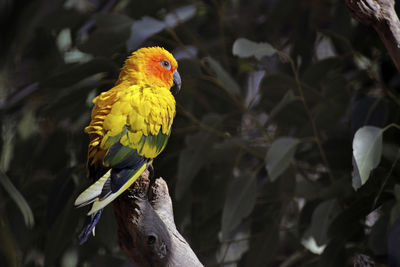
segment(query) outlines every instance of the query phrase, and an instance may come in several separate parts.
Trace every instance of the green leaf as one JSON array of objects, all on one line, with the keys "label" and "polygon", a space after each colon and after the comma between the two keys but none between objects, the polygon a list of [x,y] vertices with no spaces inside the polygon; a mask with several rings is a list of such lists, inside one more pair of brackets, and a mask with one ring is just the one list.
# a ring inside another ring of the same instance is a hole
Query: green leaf
[{"label": "green leaf", "polygon": [[388,237],[387,233],[390,232],[390,214],[389,214],[385,212],[381,214],[378,213],[376,216],[380,216],[378,220],[375,222],[372,228],[368,237],[368,242],[369,248],[373,251],[375,255],[382,255],[387,254],[387,251]]},{"label": "green leaf", "polygon": [[126,45],[128,50],[133,50],[138,48],[145,40],[151,36],[160,32],[165,29],[166,25],[164,22],[148,16],[144,16],[139,20],[134,22],[130,28],[130,38],[126,41]]},{"label": "green leaf", "polygon": [[353,179],[353,187],[356,191],[360,187],[367,182],[371,171],[379,165],[381,159],[382,151],[382,132],[380,128],[372,126],[365,126],[357,130],[354,137],[353,142],[353,171],[352,175]]},{"label": "green leaf", "polygon": [[77,167],[69,167],[61,171],[53,181],[51,188],[49,191],[48,197],[47,214],[46,213],[48,226],[51,227],[56,220],[58,216],[64,209],[66,204],[71,197],[73,193],[74,189],[73,175],[77,173]]},{"label": "green leaf", "polygon": [[74,9],[66,9],[58,9],[51,12],[42,17],[40,21],[40,27],[44,27],[50,31],[56,32],[66,28],[73,29],[78,27],[87,20],[87,14],[82,13]]},{"label": "green leaf", "polygon": [[288,168],[294,157],[295,153],[299,140],[295,138],[289,137],[281,137],[274,141],[267,153],[266,158],[266,168],[270,177],[271,181],[275,180]]},{"label": "green leaf", "polygon": [[223,240],[227,240],[232,230],[233,230],[240,224],[243,219],[249,215],[252,211],[256,202],[257,190],[257,180],[255,175],[246,170],[241,174],[233,179],[230,183],[225,202],[222,215],[222,236]]},{"label": "green leaf", "polygon": [[[204,132],[200,132],[193,135],[189,135],[185,138],[186,148],[181,151],[179,156],[178,163],[178,180],[175,189],[176,199],[180,200],[186,192],[190,186],[194,178],[203,166],[207,161],[211,151],[212,144],[214,140],[214,137],[208,133]],[[203,118],[203,122],[208,125],[217,125],[220,121],[220,117],[216,115],[208,115]]]},{"label": "green leaf", "polygon": [[329,267],[346,266],[345,262],[346,258],[346,249],[345,251],[346,241],[341,238],[335,238],[331,241],[330,241],[320,258],[320,260],[318,266],[321,267]]},{"label": "green leaf", "polygon": [[15,118],[11,116],[8,117],[10,118],[8,118],[3,121],[2,130],[2,144],[0,160],[0,171],[4,172],[5,174],[9,169],[11,160],[13,159],[14,148],[15,144],[14,140],[15,132],[15,121],[14,123]]},{"label": "green leaf", "polygon": [[[267,75],[263,78],[259,92],[260,94],[260,101],[258,105],[264,112],[265,110],[269,111],[270,118],[269,119],[281,124],[287,124],[293,128],[292,121],[298,122],[298,115],[305,112],[294,112],[288,108],[298,104],[300,104],[301,110],[305,110],[300,101],[293,101],[297,99],[294,93],[297,91],[297,86],[295,80],[291,77],[282,73],[277,75]],[[287,115],[285,115],[286,113],[291,113]],[[282,116],[285,118],[280,118]],[[304,117],[308,120],[306,116]]]},{"label": "green leaf", "polygon": [[314,254],[321,255],[326,247],[326,245],[323,245],[319,246],[316,242],[314,237],[310,236],[306,237],[308,238],[303,238],[301,241],[301,243],[306,249]]},{"label": "green leaf", "polygon": [[292,90],[288,90],[281,100],[278,103],[271,111],[269,114],[270,115],[269,118],[270,119],[274,117],[285,107],[290,103],[296,100],[298,100],[297,99]]},{"label": "green leaf", "polygon": [[188,20],[194,16],[195,16],[197,8],[194,4],[189,4],[191,5],[188,5],[177,8],[171,12],[166,15],[164,19],[164,23],[165,23],[167,27],[172,28],[176,27],[179,23],[182,23]]},{"label": "green leaf", "polygon": [[395,184],[394,189],[393,187],[394,192],[393,192],[397,202],[400,202],[400,186],[399,184]]},{"label": "green leaf", "polygon": [[[45,80],[39,84],[41,88],[50,88],[54,91],[54,87],[60,88],[70,86],[83,80],[87,79],[96,74],[104,72],[117,72],[118,68],[111,60],[103,58],[97,58],[83,64],[78,64],[68,65],[60,71],[55,73]],[[59,93],[58,91],[55,92]]]},{"label": "green leaf", "polygon": [[37,127],[35,115],[33,111],[31,110],[29,110],[24,113],[22,118],[18,124],[17,129],[18,133],[23,140],[25,140],[37,131]]},{"label": "green leaf", "polygon": [[184,194],[190,186],[194,178],[202,167],[206,161],[212,139],[210,135],[201,131],[200,133],[194,135],[190,135],[185,138],[185,142],[188,146],[183,150],[182,150],[179,156],[178,165],[178,181],[175,189],[176,197],[179,200]]},{"label": "green leaf", "polygon": [[234,95],[239,95],[241,90],[240,91],[240,87],[237,83],[231,76],[216,60],[211,57],[206,57],[205,60],[208,64],[209,66],[215,73],[219,82],[220,82],[222,87],[228,92]]},{"label": "green leaf", "polygon": [[245,255],[244,261],[246,263],[240,266],[274,266],[267,263],[273,262],[274,257],[277,252],[278,248],[277,244],[279,244],[279,232],[280,234],[279,224],[272,219],[269,219],[264,222],[265,227],[261,233],[256,233],[252,239],[251,237],[250,249]]},{"label": "green leaf", "polygon": [[310,181],[308,180],[302,179],[296,182],[295,193],[296,197],[303,198],[307,199],[305,200],[310,200],[318,198],[320,195],[321,188],[319,184]]},{"label": "green leaf", "polygon": [[314,64],[313,64],[305,70],[304,74],[301,76],[301,80],[307,84],[312,85],[318,85],[322,80],[326,79],[327,75],[336,71],[337,71],[338,67],[341,66],[341,62],[340,58],[332,57],[318,61]]},{"label": "green leaf", "polygon": [[[0,221],[0,243],[1,241],[0,250],[0,263],[7,262],[7,266],[14,267],[15,267],[21,266],[20,259],[20,255],[17,253],[20,252],[16,242],[15,237],[13,234],[13,232],[10,228],[10,224],[3,218],[1,218]],[[1,258],[5,258],[4,260]]]},{"label": "green leaf", "polygon": [[351,99],[351,95],[349,94],[348,81],[343,75],[331,74],[327,78],[325,74],[319,74],[325,78],[323,79],[315,77],[313,81],[320,80],[320,84],[319,84],[322,89],[322,93],[324,97],[315,103],[315,109],[319,112],[316,112],[315,118],[315,122],[318,129],[329,130],[334,130],[337,126],[340,121],[345,115],[347,108]]},{"label": "green leaf", "polygon": [[7,175],[0,171],[0,183],[3,187],[5,190],[14,201],[17,205],[21,212],[24,218],[25,223],[29,228],[33,227],[34,223],[34,218],[33,213],[29,205],[25,199],[22,195],[12,183]]},{"label": "green leaf", "polygon": [[163,21],[147,16],[142,17],[140,20],[134,22],[131,27],[130,31],[130,38],[127,40],[126,45],[128,50],[132,50],[137,48],[147,39],[153,35],[158,33],[162,31],[167,28],[174,28],[179,24],[184,22],[193,17],[196,13],[196,5],[187,5],[178,8],[167,14],[166,15]]},{"label": "green leaf", "polygon": [[76,231],[76,227],[79,219],[84,216],[82,211],[79,211],[73,208],[73,199],[72,194],[67,203],[55,222],[51,227],[47,229],[45,248],[45,266],[52,266],[56,265],[56,261],[62,256],[62,254],[66,249],[75,239]]},{"label": "green leaf", "polygon": [[364,228],[361,223],[365,218],[371,211],[371,208],[374,202],[376,192],[376,188],[372,188],[373,194],[368,195],[360,198],[349,203],[346,208],[337,215],[329,226],[328,233],[329,238],[347,238],[358,234],[360,230]]},{"label": "green leaf", "polygon": [[331,223],[335,217],[341,210],[339,205],[336,199],[330,199],[319,204],[315,209],[312,215],[311,223],[308,229],[303,236],[307,237],[312,236],[315,240],[317,245],[320,246],[324,245],[328,243],[328,229]]},{"label": "green leaf", "polygon": [[240,56],[238,57],[246,58],[254,56],[255,58],[259,60],[263,57],[266,56],[270,56],[276,53],[276,50],[268,43],[257,43],[244,38],[239,38],[234,42],[232,50],[233,55]]},{"label": "green leaf", "polygon": [[1,151],[0,164],[0,183],[1,185],[17,205],[23,215],[26,226],[33,227],[34,223],[34,218],[33,213],[29,205],[25,199],[6,174],[10,166],[11,160],[13,159],[14,147],[15,143],[14,142],[15,128],[14,124],[11,120],[12,117],[7,118],[9,119],[3,121],[3,132],[2,136],[3,146]]},{"label": "green leaf", "polygon": [[61,266],[64,267],[74,267],[78,266],[78,248],[68,248],[64,253],[61,259]]},{"label": "green leaf", "polygon": [[130,31],[131,25],[135,22],[129,17],[124,15],[116,14],[97,14],[95,17],[96,23],[98,27],[89,37],[89,39],[79,47],[83,52],[89,53],[95,55],[101,55],[110,56],[119,50],[125,49],[125,43],[130,36],[131,30]]}]

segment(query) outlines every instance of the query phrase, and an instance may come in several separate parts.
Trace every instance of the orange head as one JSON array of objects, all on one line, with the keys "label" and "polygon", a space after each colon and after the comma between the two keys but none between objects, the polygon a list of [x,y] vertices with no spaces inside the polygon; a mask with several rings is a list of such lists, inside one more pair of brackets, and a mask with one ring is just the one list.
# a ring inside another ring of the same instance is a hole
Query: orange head
[{"label": "orange head", "polygon": [[132,84],[144,84],[152,86],[171,88],[175,84],[179,89],[181,84],[179,73],[177,72],[178,64],[173,55],[163,48],[159,47],[148,47],[139,49],[131,54],[127,59],[121,71],[117,84],[126,81]]}]

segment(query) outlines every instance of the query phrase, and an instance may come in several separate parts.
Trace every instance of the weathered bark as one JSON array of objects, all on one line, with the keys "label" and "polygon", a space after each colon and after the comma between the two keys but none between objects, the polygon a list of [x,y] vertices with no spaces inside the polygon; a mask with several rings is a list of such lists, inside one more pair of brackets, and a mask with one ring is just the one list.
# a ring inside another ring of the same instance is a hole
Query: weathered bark
[{"label": "weathered bark", "polygon": [[173,217],[172,201],[169,195],[167,184],[162,178],[158,178],[149,189],[150,180],[147,170],[135,183],[118,198],[113,202],[113,206],[116,219],[119,226],[118,233],[120,246],[136,265],[141,267],[154,266],[166,266],[170,267],[175,266],[203,266],[188,244],[176,229]]},{"label": "weathered bark", "polygon": [[353,17],[363,23],[372,26],[376,30],[384,44],[398,70],[400,71],[400,22],[394,8],[395,0],[346,0],[347,5]]}]

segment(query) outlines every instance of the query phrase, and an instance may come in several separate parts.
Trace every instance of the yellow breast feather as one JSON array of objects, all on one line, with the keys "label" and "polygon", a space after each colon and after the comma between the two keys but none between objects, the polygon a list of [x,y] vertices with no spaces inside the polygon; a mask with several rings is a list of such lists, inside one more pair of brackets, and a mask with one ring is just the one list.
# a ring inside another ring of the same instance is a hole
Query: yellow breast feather
[{"label": "yellow breast feather", "polygon": [[92,113],[92,123],[85,129],[91,136],[91,141],[89,147],[89,156],[94,161],[98,161],[104,156],[104,152],[115,142],[108,141],[115,137],[120,140],[121,144],[138,150],[140,154],[148,158],[154,158],[162,151],[153,147],[149,147],[148,143],[144,142],[140,142],[143,136],[156,136],[160,133],[169,136],[171,127],[175,113],[175,100],[169,89],[142,85],[132,85],[125,89],[111,90],[102,94],[94,100],[95,106]]}]

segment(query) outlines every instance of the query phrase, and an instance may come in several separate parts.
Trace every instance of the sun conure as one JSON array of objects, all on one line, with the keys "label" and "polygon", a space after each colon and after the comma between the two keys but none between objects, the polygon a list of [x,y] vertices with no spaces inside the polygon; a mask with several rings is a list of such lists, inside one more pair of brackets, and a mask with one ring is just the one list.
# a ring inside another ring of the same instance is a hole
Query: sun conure
[{"label": "sun conure", "polygon": [[111,202],[135,182],[152,161],[165,147],[171,132],[171,127],[176,112],[175,101],[172,90],[180,90],[181,80],[177,69],[178,65],[171,53],[160,47],[140,48],[127,58],[114,87],[107,91],[102,93],[93,100],[94,106],[91,116],[91,123],[84,129],[90,136],[87,165],[88,176],[96,182],[79,195],[75,202],[76,208],[91,204],[91,208],[87,214],[83,227],[79,235],[80,243],[84,243],[94,229],[101,215],[103,208]]}]

